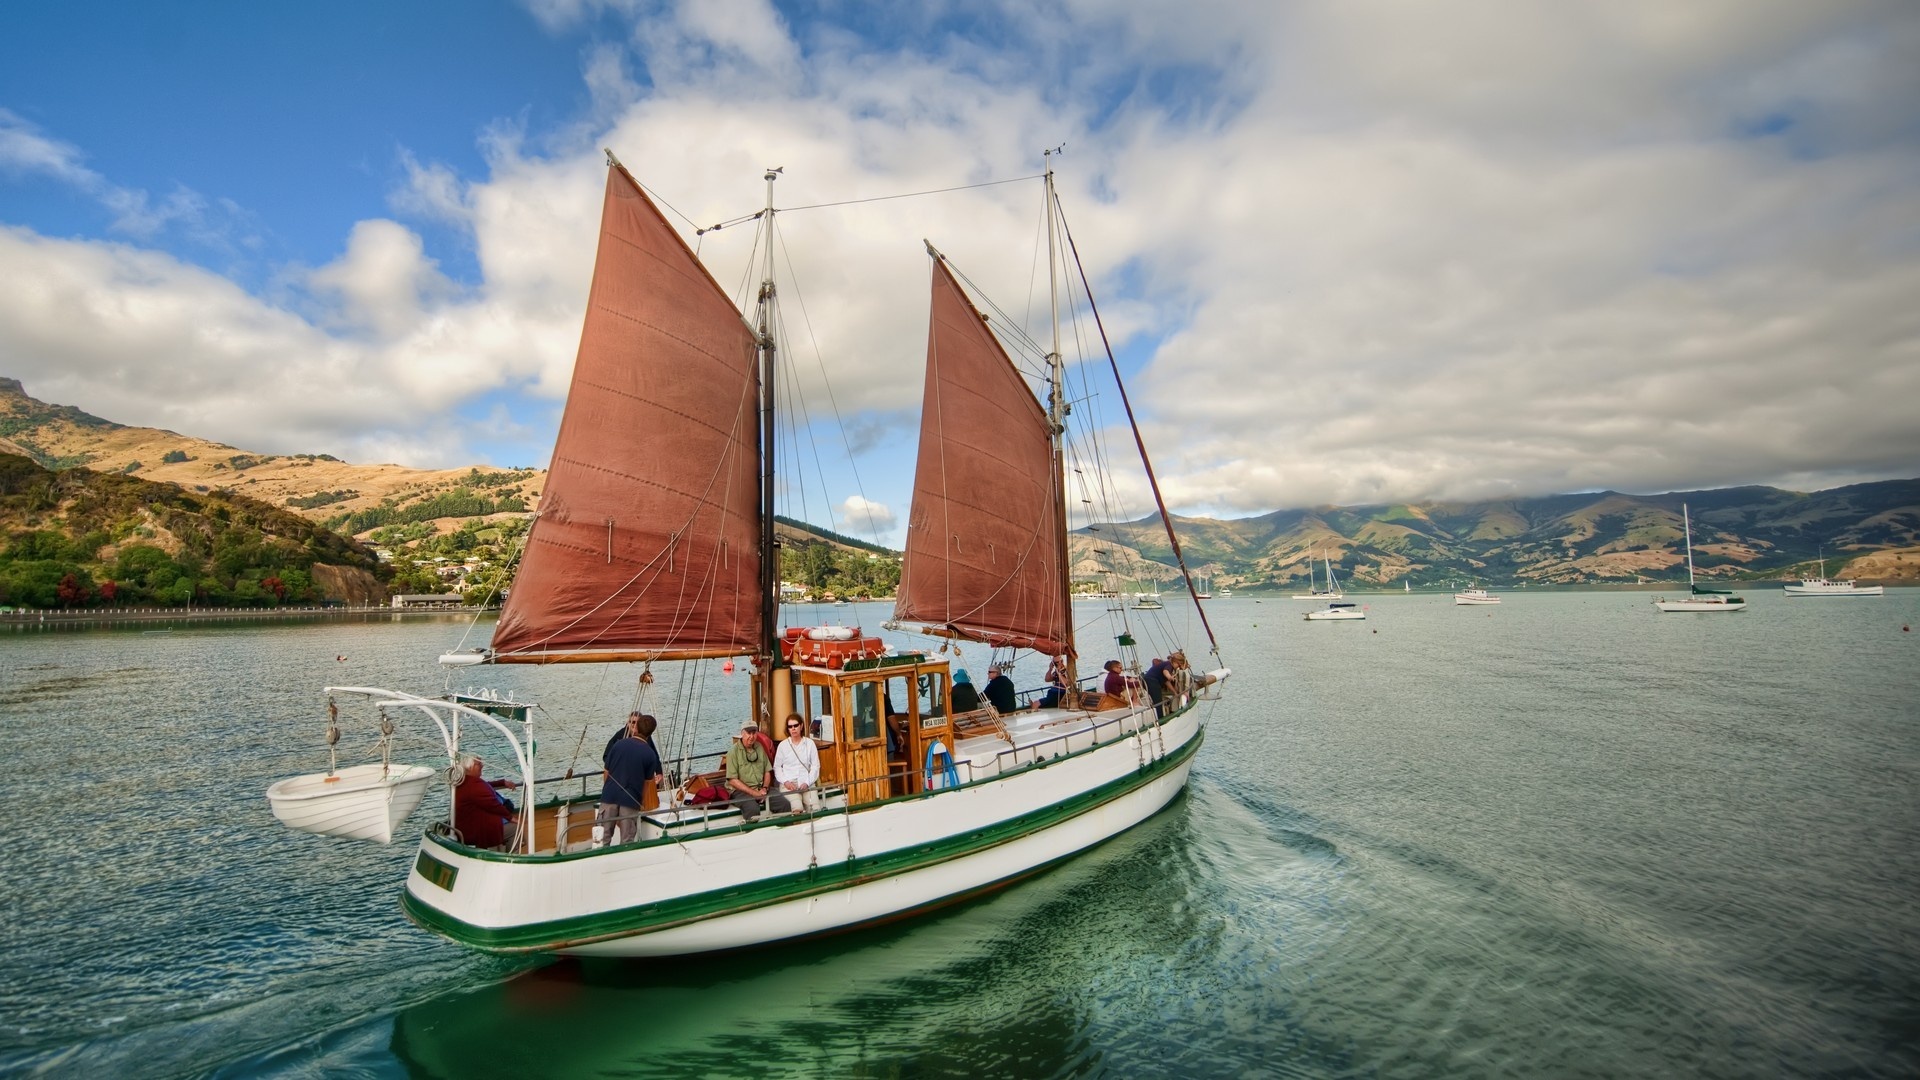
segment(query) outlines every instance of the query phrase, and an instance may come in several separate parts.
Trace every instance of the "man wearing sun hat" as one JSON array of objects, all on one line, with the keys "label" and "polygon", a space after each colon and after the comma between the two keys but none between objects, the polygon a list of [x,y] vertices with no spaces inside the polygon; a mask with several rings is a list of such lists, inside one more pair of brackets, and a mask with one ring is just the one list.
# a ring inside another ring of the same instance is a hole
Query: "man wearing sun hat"
[{"label": "man wearing sun hat", "polygon": [[744,819],[751,822],[765,809],[784,813],[789,807],[786,797],[776,792],[769,793],[769,774],[773,764],[760,739],[757,722],[747,719],[726,753],[725,774],[730,801],[739,808]]}]

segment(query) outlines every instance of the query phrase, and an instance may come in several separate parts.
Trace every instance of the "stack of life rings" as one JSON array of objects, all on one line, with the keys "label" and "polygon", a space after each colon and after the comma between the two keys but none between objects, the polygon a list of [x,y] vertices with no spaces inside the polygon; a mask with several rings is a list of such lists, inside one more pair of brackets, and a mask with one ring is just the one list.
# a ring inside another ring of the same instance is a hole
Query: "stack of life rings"
[{"label": "stack of life rings", "polygon": [[812,628],[794,627],[786,629],[781,645],[783,656],[790,664],[840,669],[850,660],[870,659],[884,655],[886,651],[885,643],[879,637],[862,637],[859,627],[821,626]]}]

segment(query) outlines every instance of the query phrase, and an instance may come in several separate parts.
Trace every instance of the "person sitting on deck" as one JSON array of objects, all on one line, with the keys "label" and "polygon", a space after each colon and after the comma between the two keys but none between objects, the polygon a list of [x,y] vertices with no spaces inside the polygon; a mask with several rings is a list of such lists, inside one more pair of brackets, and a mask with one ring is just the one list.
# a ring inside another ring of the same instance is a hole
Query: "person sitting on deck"
[{"label": "person sitting on deck", "polygon": [[489,782],[482,778],[483,761],[476,756],[465,753],[460,760],[465,775],[455,790],[453,800],[453,826],[464,843],[478,848],[497,848],[502,846],[514,831],[513,825],[517,820],[517,811],[512,803],[499,794],[498,788],[513,788],[517,786],[512,780],[502,779]]},{"label": "person sitting on deck", "polygon": [[981,700],[977,689],[971,685],[969,673],[963,668],[954,670],[951,697],[951,709],[956,714],[972,712],[981,708]]},{"label": "person sitting on deck", "polygon": [[1106,710],[1130,707],[1135,703],[1131,691],[1137,684],[1124,673],[1121,662],[1117,659],[1106,662],[1105,667],[1106,674],[1103,684],[1103,692],[1100,706],[1102,710]]},{"label": "person sitting on deck", "polygon": [[777,789],[798,800],[800,808],[809,812],[816,808],[813,790],[818,781],[821,767],[817,749],[806,733],[804,722],[798,713],[790,713],[785,720],[786,737],[779,745],[774,764]]},{"label": "person sitting on deck", "polygon": [[764,749],[758,726],[753,720],[747,720],[727,752],[725,760],[725,777],[731,803],[740,809],[743,819],[752,822],[764,809],[782,813],[790,809],[787,797],[771,789],[772,758]]},{"label": "person sitting on deck", "polygon": [[1177,709],[1185,705],[1194,688],[1194,677],[1188,661],[1183,651],[1177,649],[1168,656],[1170,669],[1168,677],[1168,693],[1172,703],[1172,708]]},{"label": "person sitting on deck", "polygon": [[1066,672],[1066,664],[1064,656],[1054,656],[1046,674],[1047,690],[1036,706],[1037,709],[1053,708],[1062,704],[1067,695]]},{"label": "person sitting on deck", "polygon": [[1015,711],[1018,707],[1014,684],[998,665],[988,668],[989,680],[982,692],[1001,714],[1009,714]]},{"label": "person sitting on deck", "polygon": [[641,736],[645,715],[629,719],[630,736],[614,743],[606,757],[601,802],[612,835],[608,840],[613,843],[628,843],[637,835],[639,814],[663,770],[658,755],[650,743]]}]

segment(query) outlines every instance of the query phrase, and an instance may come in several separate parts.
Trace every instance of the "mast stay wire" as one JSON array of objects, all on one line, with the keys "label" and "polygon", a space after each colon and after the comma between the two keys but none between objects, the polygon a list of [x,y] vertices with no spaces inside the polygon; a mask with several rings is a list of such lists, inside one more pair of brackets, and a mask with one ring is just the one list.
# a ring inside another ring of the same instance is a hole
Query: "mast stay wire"
[{"label": "mast stay wire", "polygon": [[[1089,309],[1100,332],[1101,342],[1115,377],[1116,384],[1139,450],[1143,468],[1164,526],[1172,553],[1181,571],[1190,595],[1194,592],[1193,576],[1184,556],[1134,418],[1131,404],[1119,379],[1118,363],[1104,329],[1098,320],[1097,308],[1084,266],[1080,259],[1062,208],[1057,207],[1063,235],[1067,241],[1084,290],[1089,302]],[[1214,656],[1219,658],[1219,646],[1203,607],[1196,598],[1193,606],[1206,633]]]},{"label": "mast stay wire", "polygon": [[834,201],[783,208],[783,212],[818,209],[925,196],[1044,179],[1044,173],[1025,176],[912,192]]}]

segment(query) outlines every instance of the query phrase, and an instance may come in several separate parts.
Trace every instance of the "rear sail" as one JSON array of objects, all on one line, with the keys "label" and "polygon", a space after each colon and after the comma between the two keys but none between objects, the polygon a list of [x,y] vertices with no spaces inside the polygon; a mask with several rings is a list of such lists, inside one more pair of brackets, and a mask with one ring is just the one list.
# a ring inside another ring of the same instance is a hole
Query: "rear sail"
[{"label": "rear sail", "polygon": [[1071,616],[1064,596],[1060,514],[1048,418],[1029,386],[936,252],[934,264],[922,427],[896,619],[941,628],[963,639],[1057,655],[1067,651]]}]

